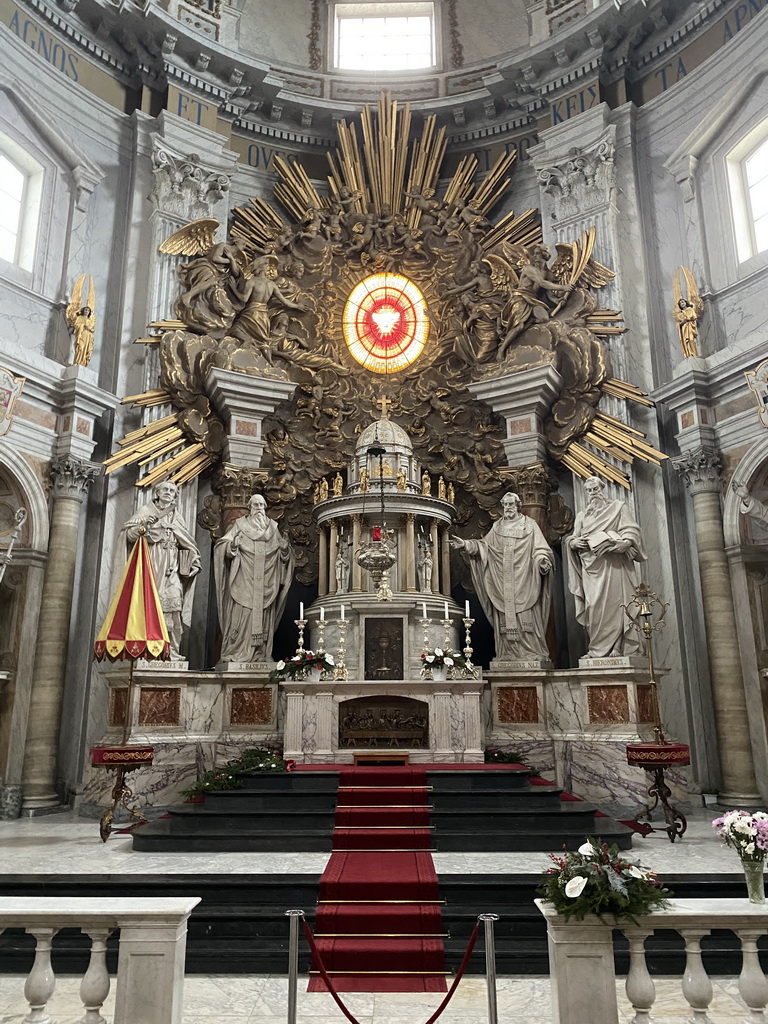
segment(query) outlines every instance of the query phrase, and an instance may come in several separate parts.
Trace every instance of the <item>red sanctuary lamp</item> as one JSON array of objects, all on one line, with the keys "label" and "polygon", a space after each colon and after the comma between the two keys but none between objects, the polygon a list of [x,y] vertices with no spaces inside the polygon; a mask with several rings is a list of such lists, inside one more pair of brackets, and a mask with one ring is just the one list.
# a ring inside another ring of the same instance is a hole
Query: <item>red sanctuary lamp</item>
[{"label": "red sanctuary lamp", "polygon": [[627,744],[627,764],[642,768],[653,778],[647,792],[654,799],[647,812],[649,820],[654,809],[660,804],[662,808],[670,841],[683,836],[687,828],[687,821],[684,815],[668,801],[672,794],[665,777],[665,772],[671,766],[684,766],[690,764],[690,749],[686,744],[667,741],[663,732],[653,654],[653,634],[664,627],[668,603],[663,603],[643,582],[636,587],[632,600],[626,605],[622,606],[633,626],[643,637],[649,669],[649,682],[653,709],[655,742]]},{"label": "red sanctuary lamp", "polygon": [[146,539],[142,534],[132,549],[110,607],[94,645],[95,660],[108,659],[112,661],[127,660],[129,664],[129,678],[125,701],[122,744],[94,747],[91,751],[91,764],[116,772],[111,805],[100,820],[100,837],[105,843],[113,831],[111,823],[118,805],[122,805],[132,821],[145,822],[147,818],[134,807],[127,806],[133,794],[126,782],[127,773],[153,762],[153,746],[128,744],[133,715],[134,665],[137,659],[152,660],[168,660],[170,656],[170,640],[158,593]]}]

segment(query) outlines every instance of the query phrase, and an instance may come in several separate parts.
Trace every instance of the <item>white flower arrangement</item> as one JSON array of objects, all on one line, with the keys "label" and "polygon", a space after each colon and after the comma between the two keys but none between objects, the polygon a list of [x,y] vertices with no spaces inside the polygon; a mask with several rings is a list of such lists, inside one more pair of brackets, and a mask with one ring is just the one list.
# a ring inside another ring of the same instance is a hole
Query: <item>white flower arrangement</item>
[{"label": "white flower arrangement", "polygon": [[751,813],[741,810],[733,810],[712,821],[712,826],[727,845],[736,850],[742,860],[759,862],[765,859],[768,848],[768,813],[758,811]]}]

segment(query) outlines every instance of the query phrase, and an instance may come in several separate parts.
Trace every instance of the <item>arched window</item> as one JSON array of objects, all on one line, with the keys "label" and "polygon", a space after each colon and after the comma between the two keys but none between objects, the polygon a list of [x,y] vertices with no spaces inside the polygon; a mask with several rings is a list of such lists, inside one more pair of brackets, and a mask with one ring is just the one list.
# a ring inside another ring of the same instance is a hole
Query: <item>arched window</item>
[{"label": "arched window", "polygon": [[27,174],[4,154],[0,152],[0,258],[15,264],[17,261],[27,179]]},{"label": "arched window", "polygon": [[436,65],[435,46],[434,3],[430,2],[366,2],[334,4],[334,45],[333,66],[338,70],[379,71],[400,71],[432,68]]},{"label": "arched window", "polygon": [[726,161],[729,181],[737,249],[739,262],[743,263],[754,256],[768,251],[768,119],[753,128],[728,154]]},{"label": "arched window", "polygon": [[0,264],[4,261],[10,264],[15,264],[25,270],[32,270],[36,245],[43,174],[43,167],[15,142],[0,133]]}]

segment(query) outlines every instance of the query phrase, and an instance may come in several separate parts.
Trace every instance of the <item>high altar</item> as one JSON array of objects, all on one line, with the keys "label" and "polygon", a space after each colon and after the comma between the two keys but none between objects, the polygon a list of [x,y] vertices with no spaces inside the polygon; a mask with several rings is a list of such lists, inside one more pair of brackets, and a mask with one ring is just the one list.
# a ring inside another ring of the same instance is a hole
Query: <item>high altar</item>
[{"label": "high altar", "polygon": [[[628,404],[652,405],[643,391],[615,373],[613,345],[623,332],[610,240],[599,235],[600,210],[560,226],[554,260],[543,240],[538,210],[517,216],[503,205],[514,156],[502,157],[481,181],[474,158],[464,159],[437,195],[445,140],[431,118],[411,140],[409,110],[382,98],[377,116],[364,112],[365,148],[344,121],[326,189],[278,158],[274,205],[257,198],[235,209],[223,242],[214,219],[157,221],[157,241],[179,283],[174,309],[148,327],[146,391],[131,397],[137,421],[107,463],[108,473],[139,466],[137,511],[120,532],[122,548],[140,532],[148,537],[175,656],[171,663],[137,665],[132,692],[122,666],[101,669],[109,718],[102,742],[116,743],[128,718],[132,740],[155,746],[155,764],[135,777],[135,791],[147,805],[167,806],[204,771],[251,747],[280,747],[287,759],[325,763],[351,762],[355,754],[400,751],[421,762],[479,762],[488,746],[509,750],[581,797],[637,809],[646,791],[643,773],[626,765],[625,744],[651,738],[656,705],[642,646],[624,609],[642,575],[643,541],[632,506],[631,466],[665,459],[628,420]],[[321,679],[274,677],[275,667],[299,646],[332,653],[336,664]],[[422,657],[436,650],[465,653],[468,666],[450,665],[444,679]],[[95,769],[85,781],[83,805],[104,804],[109,782]]]}]

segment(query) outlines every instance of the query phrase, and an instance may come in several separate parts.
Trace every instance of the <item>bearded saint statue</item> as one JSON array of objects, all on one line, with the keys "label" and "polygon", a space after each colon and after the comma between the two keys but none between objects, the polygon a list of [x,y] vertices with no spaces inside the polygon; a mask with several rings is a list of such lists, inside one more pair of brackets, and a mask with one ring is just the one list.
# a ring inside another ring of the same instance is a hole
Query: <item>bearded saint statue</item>
[{"label": "bearded saint statue", "polygon": [[486,616],[493,625],[496,642],[497,658],[504,660],[549,660],[546,631],[551,606],[553,554],[537,523],[520,511],[521,498],[515,493],[507,493],[502,499],[502,518],[495,523],[484,538],[475,540],[451,539],[451,546],[464,552],[468,556],[472,581]]},{"label": "bearded saint statue", "polygon": [[214,571],[220,627],[222,632],[221,661],[242,663],[264,661],[270,658],[274,633],[282,615],[292,580],[294,561],[288,540],[280,534],[276,523],[268,517],[264,497],[258,494],[251,496],[248,514],[237,520],[223,537],[216,542],[214,553]]}]

